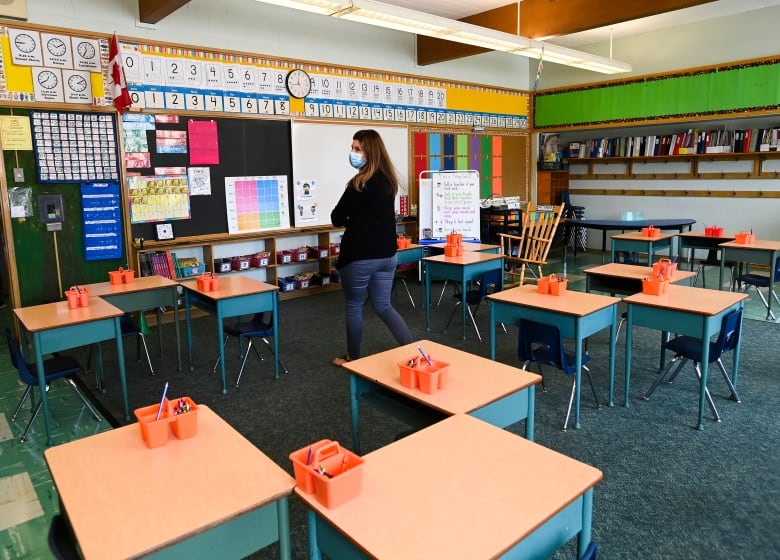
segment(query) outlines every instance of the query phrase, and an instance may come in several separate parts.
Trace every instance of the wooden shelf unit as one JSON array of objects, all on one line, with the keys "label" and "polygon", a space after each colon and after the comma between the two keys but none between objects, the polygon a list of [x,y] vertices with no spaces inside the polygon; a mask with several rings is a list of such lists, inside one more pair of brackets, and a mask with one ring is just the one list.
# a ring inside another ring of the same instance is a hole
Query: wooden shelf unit
[{"label": "wooden shelf unit", "polygon": [[[328,226],[317,226],[248,234],[203,236],[167,241],[145,242],[144,247],[132,246],[132,257],[135,270],[141,271],[140,254],[153,253],[160,251],[175,252],[179,257],[185,254],[197,253],[199,260],[205,265],[205,272],[216,272],[215,261],[230,256],[240,256],[264,251],[269,253],[268,266],[254,267],[244,270],[234,270],[218,274],[243,274],[253,271],[265,271],[265,282],[279,286],[279,280],[301,270],[316,272],[329,277],[339,255],[330,253],[324,258],[308,258],[303,261],[294,260],[289,263],[277,264],[277,254],[280,250],[315,245],[312,240],[316,239],[316,247],[330,247],[331,243],[339,242],[338,235],[345,229]],[[284,300],[340,290],[340,283],[331,283],[324,286],[311,285],[307,288],[299,289],[280,293],[280,299]],[[405,233],[408,237],[416,238],[417,221],[404,221],[398,223],[399,233]],[[238,254],[221,254],[231,250],[232,246],[245,249]],[[178,278],[178,282],[191,278]]]},{"label": "wooden shelf unit", "polygon": [[552,205],[557,205],[561,203],[561,192],[567,190],[569,186],[569,170],[537,170],[537,192],[536,196],[537,204]]},{"label": "wooden shelf unit", "polygon": [[[764,170],[765,162],[780,159],[780,152],[752,152],[650,156],[613,157],[591,158],[568,158],[569,170],[568,178],[575,180],[617,180],[716,179],[780,179],[780,170]],[[707,163],[720,164],[727,167],[730,162],[748,162],[738,169],[732,170],[725,168],[721,171],[708,169]],[[586,165],[586,172],[581,172],[577,168]],[[543,173],[557,173],[546,171],[539,171],[539,177]],[[572,165],[577,167],[571,170]]]}]

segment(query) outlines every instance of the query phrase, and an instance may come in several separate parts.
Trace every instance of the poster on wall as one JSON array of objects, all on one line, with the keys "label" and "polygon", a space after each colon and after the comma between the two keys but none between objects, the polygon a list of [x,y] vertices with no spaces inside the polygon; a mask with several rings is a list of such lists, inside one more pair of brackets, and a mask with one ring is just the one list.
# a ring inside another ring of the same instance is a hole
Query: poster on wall
[{"label": "poster on wall", "polygon": [[225,193],[227,208],[228,229],[230,234],[254,232],[268,230],[290,228],[290,222],[287,177],[283,175],[277,176],[225,177]]},{"label": "poster on wall", "polygon": [[187,175],[174,176],[166,175],[154,175],[152,176],[132,176],[127,179],[130,204],[131,224],[139,223],[187,219],[191,218],[190,209],[190,199]]}]

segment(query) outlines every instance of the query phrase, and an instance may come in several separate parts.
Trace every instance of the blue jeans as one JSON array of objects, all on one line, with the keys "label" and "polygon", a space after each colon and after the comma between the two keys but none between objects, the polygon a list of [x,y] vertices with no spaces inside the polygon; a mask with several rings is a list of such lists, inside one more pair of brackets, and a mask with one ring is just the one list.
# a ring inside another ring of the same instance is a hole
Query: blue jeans
[{"label": "blue jeans", "polygon": [[390,331],[400,346],[413,341],[412,335],[404,320],[391,304],[390,299],[397,260],[394,256],[389,258],[354,261],[341,269],[340,274],[345,300],[345,315],[348,355],[352,360],[361,357],[360,351],[363,329],[363,308],[367,292],[374,310]]}]

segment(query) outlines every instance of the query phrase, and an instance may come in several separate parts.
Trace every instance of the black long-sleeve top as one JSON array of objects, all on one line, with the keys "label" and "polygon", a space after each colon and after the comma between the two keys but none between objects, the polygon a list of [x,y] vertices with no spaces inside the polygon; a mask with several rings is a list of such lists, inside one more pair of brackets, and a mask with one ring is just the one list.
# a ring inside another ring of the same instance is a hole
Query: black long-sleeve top
[{"label": "black long-sleeve top", "polygon": [[345,232],[342,238],[340,251],[336,266],[339,270],[353,261],[393,257],[397,250],[394,198],[389,186],[389,181],[383,173],[377,173],[368,180],[363,191],[359,192],[353,188],[347,187],[331,214],[332,224],[337,227],[345,227]]}]

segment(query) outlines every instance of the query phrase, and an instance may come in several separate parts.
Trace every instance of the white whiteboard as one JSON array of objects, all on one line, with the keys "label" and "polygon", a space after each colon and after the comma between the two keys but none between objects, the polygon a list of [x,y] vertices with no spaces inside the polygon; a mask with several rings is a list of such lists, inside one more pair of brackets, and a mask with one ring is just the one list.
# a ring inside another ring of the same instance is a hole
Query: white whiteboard
[{"label": "white whiteboard", "polygon": [[[409,145],[408,128],[404,126],[377,126],[369,124],[336,124],[316,122],[292,122],[293,218],[296,227],[322,225],[330,225],[330,214],[341,196],[347,183],[357,171],[349,164],[348,158],[354,133],[361,129],[372,128],[380,134],[397,171],[399,180],[399,196],[408,194]],[[396,211],[398,211],[398,200],[396,200]]]}]

